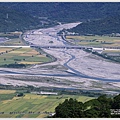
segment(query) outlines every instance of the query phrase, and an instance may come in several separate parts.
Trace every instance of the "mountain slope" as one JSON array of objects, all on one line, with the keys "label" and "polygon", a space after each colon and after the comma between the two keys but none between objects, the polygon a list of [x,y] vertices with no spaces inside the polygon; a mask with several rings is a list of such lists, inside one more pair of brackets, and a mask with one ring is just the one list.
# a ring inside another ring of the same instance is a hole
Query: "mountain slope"
[{"label": "mountain slope", "polygon": [[34,18],[33,17],[26,14],[23,14],[15,11],[10,8],[6,7],[0,7],[0,32],[6,32],[20,30],[24,30],[33,28],[35,26],[39,25],[40,23],[38,19]]},{"label": "mountain slope", "polygon": [[[118,2],[92,2],[12,2],[1,2],[0,5],[0,31],[11,31],[20,30],[31,29],[38,25],[41,27],[39,21],[41,21],[47,25],[45,26],[48,26],[48,24],[52,25],[56,23],[56,21],[63,22],[69,22],[84,21],[82,22],[88,21],[92,21],[84,23],[74,29],[76,31],[81,33],[82,34],[87,33],[94,34],[104,34],[114,32],[119,32],[118,28],[119,26],[120,25],[115,23],[114,24],[115,20],[117,20],[119,24],[119,18],[119,17],[116,16],[120,16],[120,3]],[[53,22],[53,23],[47,19],[43,19],[43,17],[46,17],[54,21]],[[115,16],[117,17],[109,18],[109,16]],[[101,20],[96,20],[102,18],[105,18]],[[7,15],[8,13],[8,17],[7,19]],[[113,22],[113,23],[109,23],[111,22],[109,21]],[[96,21],[93,21],[91,20],[95,20]],[[1,7],[4,6],[6,7]],[[42,20],[41,18],[42,16]],[[108,30],[107,28],[108,26]],[[99,27],[99,31],[98,29]]]},{"label": "mountain slope", "polygon": [[96,19],[101,18],[112,15],[120,15],[120,3],[118,2],[84,2],[19,2],[21,3],[16,2],[14,3],[0,3],[0,7],[1,5],[5,6],[9,6],[8,7],[24,13],[30,14],[34,16],[43,17],[47,17],[53,20],[56,20],[62,22],[68,22],[79,21],[83,21],[89,19]]},{"label": "mountain slope", "polygon": [[120,17],[119,15],[117,16],[112,16],[97,20],[86,22],[83,23],[77,26],[70,30],[72,33],[73,31],[78,33],[81,34],[96,34],[100,35],[107,34],[116,33],[120,33]]}]

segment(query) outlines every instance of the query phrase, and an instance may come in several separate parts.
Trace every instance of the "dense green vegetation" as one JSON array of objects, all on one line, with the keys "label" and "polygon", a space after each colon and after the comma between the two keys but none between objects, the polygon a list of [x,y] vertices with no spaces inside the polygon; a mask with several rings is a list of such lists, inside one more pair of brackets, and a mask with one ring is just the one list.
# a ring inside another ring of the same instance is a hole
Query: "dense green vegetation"
[{"label": "dense green vegetation", "polygon": [[118,15],[112,16],[114,15],[101,19],[95,20],[85,22],[77,26],[70,30],[71,31],[79,33],[80,35],[84,35],[82,34],[86,35],[88,34],[97,35],[95,34],[99,35],[108,34],[116,33],[120,33],[120,28],[119,30],[120,26],[120,16]]},{"label": "dense green vegetation", "polygon": [[[16,10],[9,6],[5,6],[5,5],[3,6],[1,2],[0,5],[0,32],[7,32],[18,31],[22,31],[38,28],[43,27],[47,27],[52,26],[56,24],[57,23],[48,19],[42,20],[44,19],[38,19],[40,18],[33,16],[35,15],[31,15],[28,13],[26,13],[23,11]],[[10,4],[11,6],[14,4]],[[42,22],[43,21],[45,22]]]},{"label": "dense green vegetation", "polygon": [[18,11],[33,15],[37,17],[47,17],[53,20],[56,20],[62,22],[68,22],[79,21],[83,21],[89,19],[93,19],[100,18],[112,15],[116,15],[120,14],[120,3],[116,2],[115,3],[111,2],[36,2],[32,3],[28,2],[26,3],[22,2],[20,3],[17,2],[13,3],[1,3],[0,5],[7,6]]},{"label": "dense green vegetation", "polygon": [[75,99],[71,98],[70,99],[66,99],[63,103],[58,105],[55,109],[55,113],[57,113],[52,117],[59,118],[107,118],[116,117],[120,117],[120,114],[116,115],[118,114],[111,114],[111,109],[120,109],[120,94],[116,96],[112,99],[113,98],[109,98],[104,95],[101,96],[96,99],[93,99],[86,102],[85,103],[79,102]]},{"label": "dense green vegetation", "polygon": [[0,67],[11,68],[25,68],[27,66],[24,64],[4,64],[6,65],[1,65]]},{"label": "dense green vegetation", "polygon": [[35,28],[36,26],[40,24],[39,20],[27,14],[24,14],[11,9],[7,7],[1,7],[0,5],[0,12],[1,10],[0,15],[0,32],[4,32],[15,31],[19,31],[29,29]]},{"label": "dense green vegetation", "polygon": [[12,99],[15,95],[17,93],[13,93],[9,94],[0,94],[0,101]]},{"label": "dense green vegetation", "polygon": [[[52,26],[58,23],[57,22],[57,21],[64,22],[68,22],[83,21],[83,23],[77,27],[71,30],[77,32],[81,34],[107,34],[115,32],[120,32],[119,27],[120,19],[119,14],[120,16],[120,3],[115,3],[95,2],[49,2],[51,3],[43,2],[36,2],[32,3],[32,2],[25,3],[23,2],[19,3],[17,2],[13,3],[7,2],[9,3],[0,3],[0,28],[0,32],[8,31],[23,30],[29,29],[33,29],[37,27],[45,27]],[[103,19],[100,18],[105,18]]]},{"label": "dense green vegetation", "polygon": [[24,94],[23,93],[19,93],[15,96],[20,97],[24,96]]}]

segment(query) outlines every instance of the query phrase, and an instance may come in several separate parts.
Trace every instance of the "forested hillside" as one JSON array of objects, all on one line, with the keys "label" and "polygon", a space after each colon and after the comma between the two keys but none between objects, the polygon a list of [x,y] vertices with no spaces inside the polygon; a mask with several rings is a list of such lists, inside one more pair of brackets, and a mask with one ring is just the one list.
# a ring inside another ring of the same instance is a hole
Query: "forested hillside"
[{"label": "forested hillside", "polygon": [[[81,21],[84,23],[71,30],[82,34],[107,34],[115,32],[120,32],[119,28],[120,26],[120,3],[118,2],[1,2],[0,5],[0,31],[11,31],[19,30],[32,29],[37,26],[41,27],[40,25],[44,23],[47,25],[50,23],[51,24],[55,24],[58,22],[72,22]],[[45,21],[49,19],[53,21],[53,23],[50,21]]]},{"label": "forested hillside", "polygon": [[8,7],[24,13],[30,14],[34,16],[41,17],[47,17],[53,20],[56,20],[62,22],[67,22],[80,21],[84,21],[88,19],[94,19],[101,18],[112,15],[116,15],[120,14],[120,3],[118,2],[84,2],[33,2],[35,3],[29,2],[25,2],[20,3],[17,2],[13,3],[0,3],[0,6],[8,6]]},{"label": "forested hillside", "polygon": [[55,109],[55,113],[57,113],[52,117],[57,118],[119,118],[120,116],[120,95],[115,96],[114,98],[109,98],[105,96],[107,95],[101,95],[103,96],[99,96],[97,99],[93,99],[86,102],[85,103],[79,102],[77,100],[70,98],[69,100],[67,99],[62,103],[58,105]]},{"label": "forested hillside", "polygon": [[40,24],[39,20],[27,14],[24,14],[17,12],[16,11],[11,9],[12,8],[4,7],[0,7],[0,32],[5,32],[21,30],[31,29],[38,25],[40,25]]},{"label": "forested hillside", "polygon": [[89,34],[94,34],[92,35],[99,34],[97,35],[109,34],[116,33],[120,33],[120,16],[118,15],[116,16],[112,16],[97,20],[96,20],[85,22],[81,24],[70,30],[72,32],[76,32],[83,35],[84,33],[84,35]]}]

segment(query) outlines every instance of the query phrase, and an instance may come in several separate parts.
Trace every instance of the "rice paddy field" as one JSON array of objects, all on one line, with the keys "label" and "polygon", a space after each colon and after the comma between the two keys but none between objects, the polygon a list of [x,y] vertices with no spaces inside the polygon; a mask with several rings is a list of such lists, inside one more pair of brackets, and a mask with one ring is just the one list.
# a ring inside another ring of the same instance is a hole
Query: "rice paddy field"
[{"label": "rice paddy field", "polygon": [[7,64],[7,65],[10,64],[16,64],[14,63],[20,64],[24,64],[28,65],[35,64],[40,64],[46,62],[48,62],[52,59],[45,56],[47,55],[44,55],[35,50],[35,49],[28,47],[24,48],[26,47],[0,47],[0,66]]},{"label": "rice paddy field", "polygon": [[[63,102],[66,99],[73,98],[79,100],[77,101],[85,102],[91,99],[93,99],[93,97],[82,96],[76,95],[38,95],[30,93],[27,93],[23,95],[25,96],[19,97],[13,96],[15,97],[5,100],[0,100],[0,113],[4,112],[4,114],[0,114],[0,118],[43,118],[48,116],[50,112],[51,113],[54,113],[55,109],[55,108],[58,104]],[[12,95],[13,93],[10,94],[9,91],[8,91],[5,92],[4,90],[6,96],[6,93],[8,92],[8,96]]]},{"label": "rice paddy field", "polygon": [[96,47],[94,46],[99,47],[120,47],[120,37],[116,37],[102,36],[94,35],[96,36],[66,36],[66,39],[70,42],[77,45],[90,46]]}]

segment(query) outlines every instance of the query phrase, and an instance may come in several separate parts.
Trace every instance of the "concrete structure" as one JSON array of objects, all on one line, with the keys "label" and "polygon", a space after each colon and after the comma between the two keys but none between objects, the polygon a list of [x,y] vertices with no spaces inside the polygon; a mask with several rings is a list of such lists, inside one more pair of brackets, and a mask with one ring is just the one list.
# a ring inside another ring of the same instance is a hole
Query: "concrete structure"
[{"label": "concrete structure", "polygon": [[52,92],[47,92],[42,91],[38,92],[31,92],[31,93],[39,95],[58,95],[58,93]]}]

